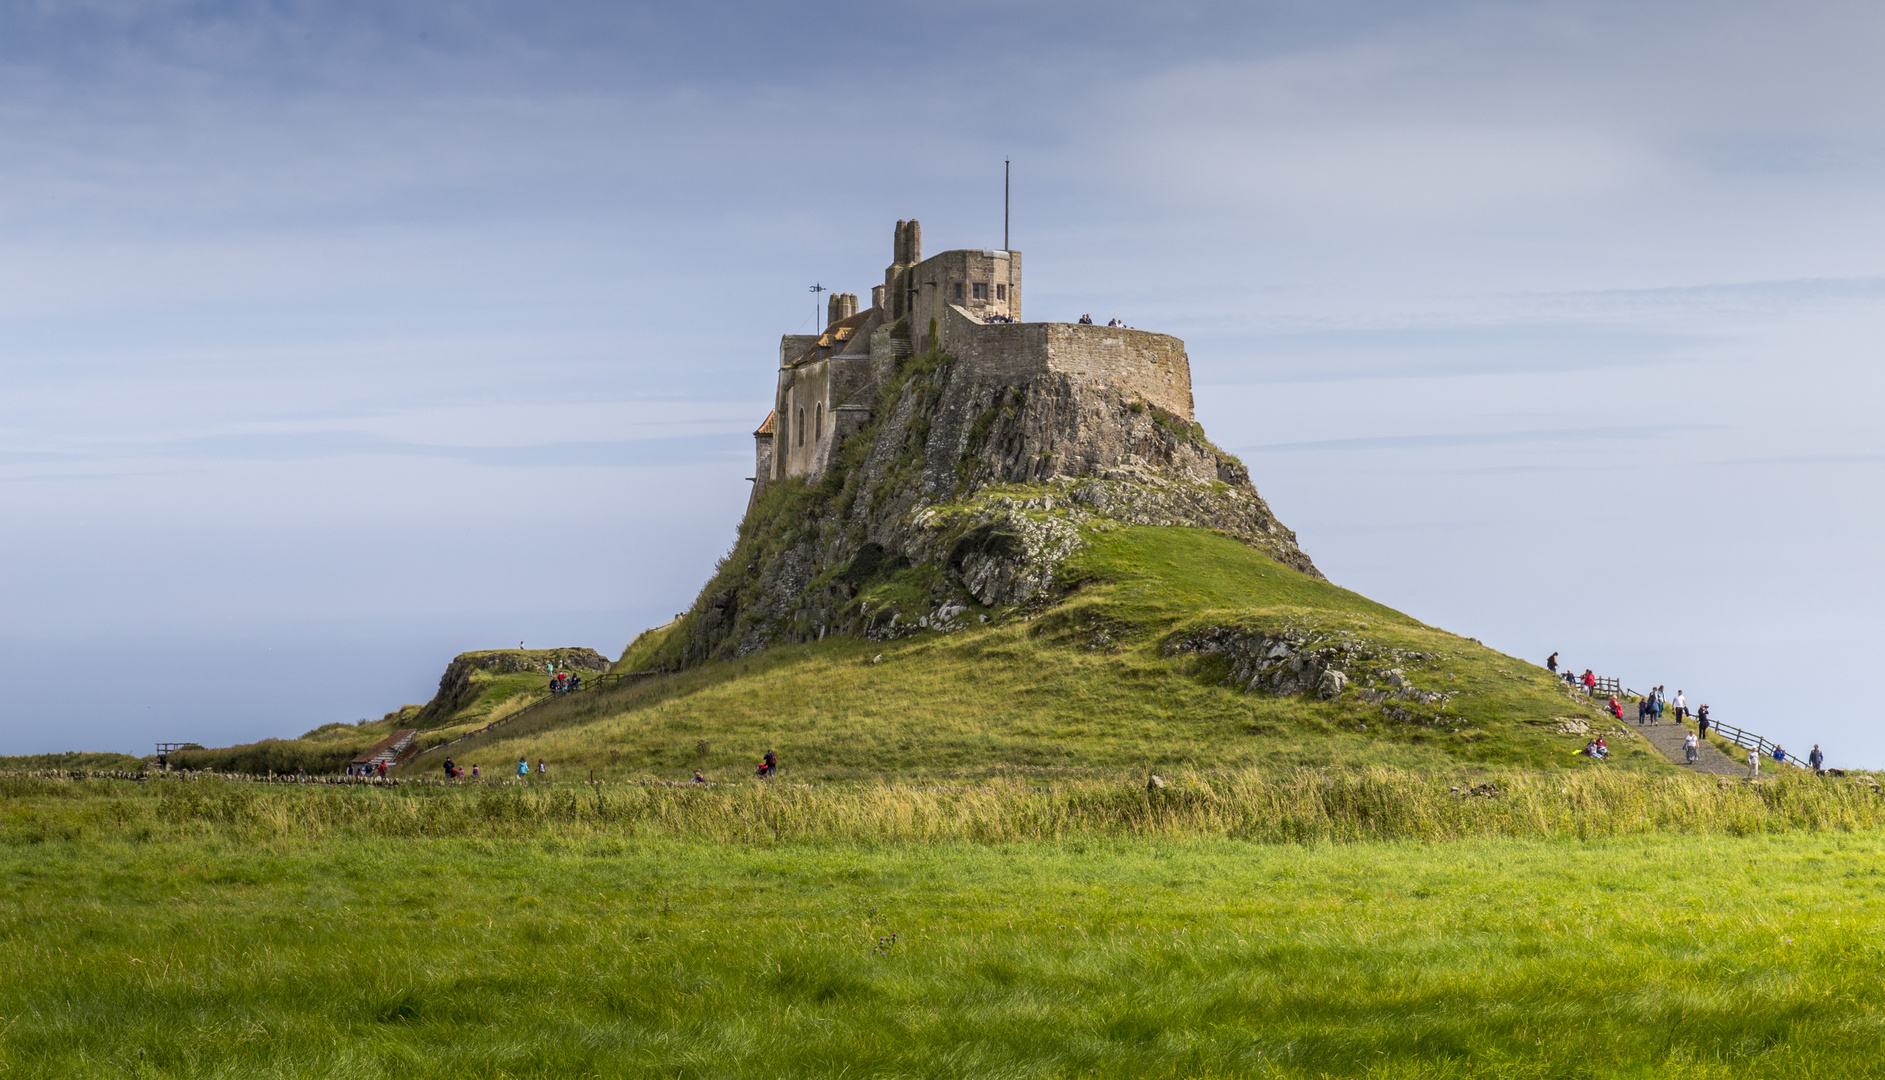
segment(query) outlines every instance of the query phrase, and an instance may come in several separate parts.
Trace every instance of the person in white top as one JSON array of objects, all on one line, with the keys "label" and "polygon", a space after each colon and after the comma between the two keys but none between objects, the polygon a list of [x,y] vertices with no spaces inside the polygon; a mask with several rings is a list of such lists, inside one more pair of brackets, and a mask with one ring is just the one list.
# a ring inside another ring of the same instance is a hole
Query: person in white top
[{"label": "person in white top", "polygon": [[1750,770],[1750,777],[1758,777],[1759,773],[1759,755],[1756,749],[1750,748],[1748,751],[1747,759]]},{"label": "person in white top", "polygon": [[1676,717],[1679,722],[1685,720],[1687,715],[1687,710],[1685,698],[1682,691],[1678,690],[1673,703]]},{"label": "person in white top", "polygon": [[1699,755],[1699,738],[1694,732],[1689,732],[1685,737],[1684,744],[1686,763],[1695,764]]}]

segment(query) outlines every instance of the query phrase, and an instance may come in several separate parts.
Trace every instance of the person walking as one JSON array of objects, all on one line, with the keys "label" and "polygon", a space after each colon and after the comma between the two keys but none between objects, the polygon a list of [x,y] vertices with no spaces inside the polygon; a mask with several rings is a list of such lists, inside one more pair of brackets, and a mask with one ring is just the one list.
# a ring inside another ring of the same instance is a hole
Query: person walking
[{"label": "person walking", "polygon": [[1695,733],[1690,732],[1685,735],[1684,741],[1685,759],[1687,764],[1694,765],[1699,759],[1699,738]]},{"label": "person walking", "polygon": [[543,759],[539,759],[537,763],[537,773],[540,778],[547,778],[547,767],[546,763]]},{"label": "person walking", "polygon": [[527,758],[520,758],[516,768],[516,775],[520,778],[529,778],[529,763]]},{"label": "person walking", "polygon": [[1685,722],[1687,718],[1687,709],[1685,697],[1683,691],[1679,689],[1674,699],[1674,710],[1675,716],[1678,722]]},{"label": "person walking", "polygon": [[1699,734],[1705,737],[1707,731],[1710,725],[1709,712],[1709,705],[1703,704],[1698,708],[1697,715],[1697,722]]},{"label": "person walking", "polygon": [[1554,651],[1548,658],[1546,664],[1548,670],[1555,674],[1558,670],[1558,653]]},{"label": "person walking", "polygon": [[1586,669],[1582,677],[1582,683],[1588,696],[1595,691],[1596,680],[1592,669]]},{"label": "person walking", "polygon": [[1758,751],[1754,748],[1749,748],[1747,755],[1747,759],[1750,778],[1756,778],[1759,774],[1759,756]]},{"label": "person walking", "polygon": [[1818,744],[1814,744],[1812,750],[1808,756],[1808,762],[1810,766],[1815,772],[1819,772],[1823,770],[1823,763],[1824,759],[1823,754]]}]

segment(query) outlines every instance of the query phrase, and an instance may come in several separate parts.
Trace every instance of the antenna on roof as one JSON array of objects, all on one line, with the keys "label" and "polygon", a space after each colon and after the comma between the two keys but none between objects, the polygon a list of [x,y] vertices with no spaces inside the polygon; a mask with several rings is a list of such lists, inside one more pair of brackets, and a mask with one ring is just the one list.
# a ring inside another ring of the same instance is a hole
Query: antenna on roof
[{"label": "antenna on roof", "polygon": [[1005,158],[1004,163],[1004,236],[1003,251],[1009,250],[1009,209],[1010,175],[1011,162]]},{"label": "antenna on roof", "polygon": [[815,283],[810,289],[814,294],[814,321],[813,328],[814,334],[819,333],[823,324],[819,322],[818,310],[818,294],[830,290],[820,284]]}]

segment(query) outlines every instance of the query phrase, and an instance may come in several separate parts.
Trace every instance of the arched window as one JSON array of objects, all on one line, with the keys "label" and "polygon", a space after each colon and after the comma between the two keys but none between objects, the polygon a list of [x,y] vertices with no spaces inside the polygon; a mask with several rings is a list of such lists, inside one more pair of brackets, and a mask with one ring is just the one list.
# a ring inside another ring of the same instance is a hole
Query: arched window
[{"label": "arched window", "polygon": [[815,405],[814,442],[822,438],[822,417],[823,409],[822,402]]},{"label": "arched window", "polygon": [[802,407],[797,410],[797,445],[804,446],[804,411]]}]

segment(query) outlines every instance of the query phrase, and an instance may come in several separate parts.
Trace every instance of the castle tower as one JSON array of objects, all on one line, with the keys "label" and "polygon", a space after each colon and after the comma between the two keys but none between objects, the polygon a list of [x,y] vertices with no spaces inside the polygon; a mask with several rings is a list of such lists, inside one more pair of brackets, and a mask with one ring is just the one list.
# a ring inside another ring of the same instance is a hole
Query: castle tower
[{"label": "castle tower", "polygon": [[893,264],[886,270],[885,291],[890,307],[886,317],[893,320],[909,314],[916,287],[909,275],[910,268],[922,261],[920,224],[916,219],[900,220],[896,224],[893,242]]}]

